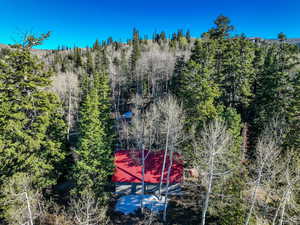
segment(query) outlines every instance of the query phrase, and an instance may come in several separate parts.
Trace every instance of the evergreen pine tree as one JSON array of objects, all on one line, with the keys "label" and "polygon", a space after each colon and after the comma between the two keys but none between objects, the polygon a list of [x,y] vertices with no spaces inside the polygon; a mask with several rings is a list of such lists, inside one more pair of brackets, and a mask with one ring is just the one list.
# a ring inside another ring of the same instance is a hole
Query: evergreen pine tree
[{"label": "evergreen pine tree", "polygon": [[179,92],[178,91],[180,88],[182,84],[183,75],[185,67],[185,61],[184,56],[178,56],[176,59],[173,75],[169,85],[171,92],[176,96],[178,96]]},{"label": "evergreen pine tree", "polygon": [[89,75],[92,75],[94,72],[94,63],[92,55],[89,50],[88,52],[87,50],[87,59],[86,66],[86,70]]},{"label": "evergreen pine tree", "polygon": [[133,76],[135,75],[136,63],[139,58],[141,54],[140,46],[139,41],[139,31],[136,29],[133,30],[132,48],[131,59],[130,57],[131,72],[133,75]]},{"label": "evergreen pine tree", "polygon": [[[243,118],[246,118],[248,114],[248,108],[253,96],[253,91],[252,89],[255,76],[255,71],[253,66],[253,62],[255,55],[255,49],[252,43],[246,39],[240,38],[229,40],[217,40],[218,45],[218,51],[216,55],[216,72],[215,77],[216,77],[222,91],[221,99],[223,104],[228,107],[232,107],[238,110],[243,116]],[[219,58],[218,54],[221,54],[221,57]],[[219,47],[221,45],[223,47]]]},{"label": "evergreen pine tree", "polygon": [[105,71],[107,72],[109,68],[109,60],[107,56],[106,49],[104,48],[102,49],[101,50],[100,58],[101,64],[99,72],[100,71]]},{"label": "evergreen pine tree", "polygon": [[65,156],[64,143],[66,135],[61,105],[57,96],[45,90],[46,87],[50,85],[52,73],[35,57],[31,55],[30,50],[26,49],[14,49],[7,55],[0,60],[0,186],[10,177],[15,173],[22,172],[31,174],[35,184],[40,187],[45,187],[55,183],[60,174],[61,163]]},{"label": "evergreen pine tree", "polygon": [[231,150],[234,152],[236,157],[240,157],[240,147],[241,141],[240,132],[242,127],[241,124],[241,118],[238,112],[233,107],[225,107],[224,104],[217,102],[222,93],[218,83],[216,83],[214,76],[216,72],[215,61],[215,55],[217,44],[216,40],[197,40],[193,49],[192,50],[192,55],[183,70],[179,80],[178,93],[179,98],[183,101],[188,116],[186,125],[189,130],[193,125],[198,133],[202,129],[204,125],[213,120],[221,120],[225,121],[229,131],[233,137],[234,143]]},{"label": "evergreen pine tree", "polygon": [[291,101],[289,107],[288,116],[289,130],[287,135],[287,139],[286,143],[288,147],[300,150],[300,72],[298,72],[293,75],[291,79],[292,85],[292,93],[290,101]]},{"label": "evergreen pine tree", "polygon": [[75,67],[78,68],[82,66],[83,64],[81,53],[81,50],[78,48],[74,48],[74,53],[75,63]]},{"label": "evergreen pine tree", "polygon": [[90,188],[92,190],[99,196],[101,196],[103,191],[104,186],[107,182],[108,175],[110,175],[112,171],[112,159],[111,146],[108,146],[106,142],[106,135],[104,126],[101,120],[101,114],[99,108],[100,107],[99,96],[96,86],[93,86],[84,98],[80,108],[79,129],[80,133],[77,150],[75,151],[78,157],[75,163],[73,174],[76,184],[75,192],[81,194],[86,188]]},{"label": "evergreen pine tree", "polygon": [[278,39],[282,42],[286,40],[287,39],[285,34],[282,32],[281,31],[278,35]]},{"label": "evergreen pine tree", "polygon": [[160,40],[164,43],[166,43],[167,40],[166,35],[166,34],[163,30],[160,34]]},{"label": "evergreen pine tree", "polygon": [[190,43],[191,41],[191,35],[190,30],[187,30],[186,35],[185,36],[188,42]]},{"label": "evergreen pine tree", "polygon": [[227,17],[223,15],[219,15],[214,22],[215,26],[215,27],[210,29],[205,35],[207,35],[212,39],[222,39],[226,38],[230,36],[230,32],[234,30],[234,26],[230,25],[230,19]]},{"label": "evergreen pine tree", "polygon": [[191,58],[187,63],[182,76],[182,84],[179,90],[179,95],[183,100],[188,116],[188,128],[195,124],[199,128],[201,128],[205,122],[213,119],[219,115],[221,109],[215,104],[217,99],[221,94],[220,90],[218,86],[214,81],[212,76],[214,73],[214,61],[213,54],[211,54],[215,47],[212,42],[204,42],[199,40],[195,42],[195,46],[192,53]]},{"label": "evergreen pine tree", "polygon": [[290,108],[293,103],[293,93],[294,85],[291,78],[291,70],[297,62],[296,55],[296,47],[285,43],[280,43],[279,45],[275,44],[268,47],[265,58],[262,72],[258,74],[256,85],[256,92],[253,110],[255,114],[254,126],[258,135],[265,125],[275,116],[279,118],[285,122],[286,126],[288,126],[289,120],[288,116],[291,109]]},{"label": "evergreen pine tree", "polygon": [[112,108],[110,95],[111,97],[111,89],[109,83],[109,79],[107,71],[103,71],[95,75],[96,77],[97,86],[99,98],[99,109],[100,113],[99,117],[103,126],[105,133],[105,141],[106,145],[110,147],[112,150],[113,146],[114,135],[112,127],[113,125],[113,121],[111,118],[111,110]]}]

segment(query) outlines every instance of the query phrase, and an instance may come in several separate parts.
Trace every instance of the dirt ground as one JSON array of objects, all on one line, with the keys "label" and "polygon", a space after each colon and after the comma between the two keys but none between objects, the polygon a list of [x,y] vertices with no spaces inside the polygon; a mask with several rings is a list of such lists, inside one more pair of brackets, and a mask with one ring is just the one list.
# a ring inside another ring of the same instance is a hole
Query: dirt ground
[{"label": "dirt ground", "polygon": [[162,214],[157,215],[153,215],[148,210],[143,216],[140,210],[133,214],[125,215],[119,212],[115,212],[114,210],[117,198],[115,195],[111,202],[110,207],[110,212],[109,212],[111,220],[110,224],[113,225],[143,225],[141,224],[154,225],[168,224],[177,225],[195,225],[200,223],[201,217],[201,209],[202,201],[203,197],[201,193],[204,193],[200,186],[192,185],[186,185],[182,188],[183,194],[179,196],[170,196],[170,199],[167,212],[167,221],[165,224],[162,220]]}]

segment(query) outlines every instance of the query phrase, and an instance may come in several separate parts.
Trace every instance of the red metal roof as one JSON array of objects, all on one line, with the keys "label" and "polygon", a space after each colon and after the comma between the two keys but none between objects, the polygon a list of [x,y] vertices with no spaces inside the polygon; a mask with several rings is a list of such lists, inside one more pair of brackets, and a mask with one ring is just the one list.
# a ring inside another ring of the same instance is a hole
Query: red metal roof
[{"label": "red metal roof", "polygon": [[[120,150],[115,153],[115,170],[112,179],[113,182],[142,183],[142,151],[134,150]],[[164,154],[164,151],[152,151],[148,153],[145,149],[145,155],[149,154],[145,162],[145,183],[159,183],[161,174]],[[183,163],[181,157],[178,153],[174,153],[173,160],[173,164],[171,170],[170,179],[170,183],[178,183],[182,182],[183,172]],[[164,173],[164,178],[163,183],[166,183],[167,179],[166,180],[168,168],[170,164],[169,157],[167,157],[166,166]]]}]

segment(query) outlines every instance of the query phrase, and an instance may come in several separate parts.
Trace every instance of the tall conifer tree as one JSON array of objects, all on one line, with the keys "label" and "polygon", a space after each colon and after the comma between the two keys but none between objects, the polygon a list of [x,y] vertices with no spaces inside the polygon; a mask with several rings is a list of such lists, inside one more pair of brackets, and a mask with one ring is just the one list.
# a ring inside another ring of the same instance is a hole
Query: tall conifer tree
[{"label": "tall conifer tree", "polygon": [[76,151],[78,158],[75,163],[74,170],[74,177],[77,185],[76,192],[80,193],[87,188],[91,189],[100,197],[104,186],[107,182],[107,176],[112,172],[112,165],[111,146],[107,146],[105,129],[101,118],[99,96],[96,84],[94,85],[85,96],[81,105],[80,112],[79,128],[80,134],[78,144]]},{"label": "tall conifer tree", "polygon": [[36,57],[32,56],[28,48],[12,50],[0,60],[0,186],[5,179],[18,172],[24,172],[32,175],[33,181],[40,187],[45,187],[55,183],[59,175],[59,168],[65,156],[64,145],[64,141],[66,136],[61,105],[57,96],[49,92],[44,89],[50,85],[52,73]]}]

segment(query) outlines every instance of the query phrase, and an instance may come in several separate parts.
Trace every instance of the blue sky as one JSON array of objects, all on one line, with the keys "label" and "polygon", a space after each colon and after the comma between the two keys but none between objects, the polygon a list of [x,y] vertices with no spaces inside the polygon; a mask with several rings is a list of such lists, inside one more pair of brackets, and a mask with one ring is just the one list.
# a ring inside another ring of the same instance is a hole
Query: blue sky
[{"label": "blue sky", "polygon": [[299,23],[300,19],[300,0],[182,0],[153,0],[149,1],[141,0],[72,0],[0,0],[0,43],[12,43],[20,38],[20,34],[26,32],[38,33],[52,30],[52,37],[41,47],[50,49],[62,45],[84,47],[93,43],[96,39],[103,40],[111,36],[116,40],[126,41],[131,36],[133,27],[137,28],[141,34],[151,37],[154,31],[160,32],[162,30],[171,33],[181,28],[185,30],[190,29],[192,36],[197,37],[213,26],[213,20],[220,14],[230,17],[232,23],[236,28],[235,33],[244,33],[248,36],[254,37],[275,38],[280,31],[285,32],[289,38],[300,37]]}]

